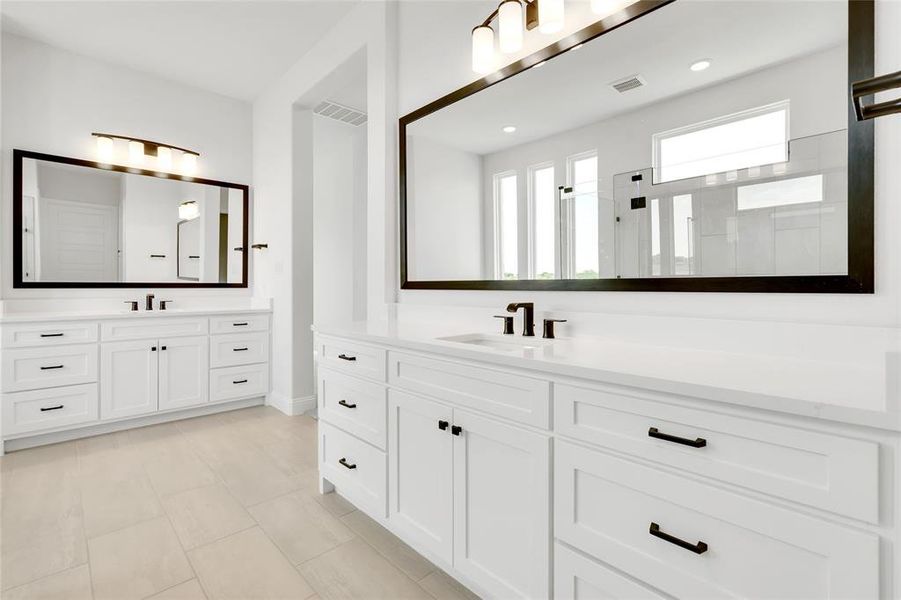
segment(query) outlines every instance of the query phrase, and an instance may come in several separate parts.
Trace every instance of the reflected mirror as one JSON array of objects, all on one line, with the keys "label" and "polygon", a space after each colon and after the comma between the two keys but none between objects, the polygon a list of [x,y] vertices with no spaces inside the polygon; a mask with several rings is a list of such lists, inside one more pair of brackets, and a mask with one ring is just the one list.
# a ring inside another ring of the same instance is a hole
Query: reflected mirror
[{"label": "reflected mirror", "polygon": [[849,118],[849,82],[872,71],[872,12],[868,2],[681,1],[639,2],[547,49],[401,119],[402,283],[403,288],[872,292],[872,128]]},{"label": "reflected mirror", "polygon": [[248,190],[246,186],[170,175],[164,176],[122,167],[103,167],[95,163],[16,151],[17,200],[16,287],[104,287],[157,286],[246,287],[246,266]]}]

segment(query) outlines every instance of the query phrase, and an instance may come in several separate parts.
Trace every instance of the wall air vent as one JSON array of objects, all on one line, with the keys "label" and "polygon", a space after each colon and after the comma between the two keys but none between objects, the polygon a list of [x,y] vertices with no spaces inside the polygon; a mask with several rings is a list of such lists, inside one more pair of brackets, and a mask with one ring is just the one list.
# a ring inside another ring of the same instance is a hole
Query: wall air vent
[{"label": "wall air vent", "polygon": [[314,108],[313,112],[320,115],[355,126],[363,125],[367,120],[367,116],[364,112],[333,102],[327,100],[321,102]]},{"label": "wall air vent", "polygon": [[613,82],[609,85],[619,93],[623,93],[646,85],[645,79],[639,75],[634,75]]}]

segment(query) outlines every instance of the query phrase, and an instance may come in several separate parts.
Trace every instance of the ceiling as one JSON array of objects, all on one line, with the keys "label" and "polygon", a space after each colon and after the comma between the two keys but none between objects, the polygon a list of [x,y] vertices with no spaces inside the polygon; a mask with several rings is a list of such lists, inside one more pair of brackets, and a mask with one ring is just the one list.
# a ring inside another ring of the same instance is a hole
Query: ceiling
[{"label": "ceiling", "polygon": [[[845,3],[800,0],[789,2],[774,0],[714,0],[702,2],[677,2],[669,5],[549,61],[451,105],[408,126],[407,135],[423,136],[478,155],[494,152],[605,119],[702,88],[708,87],[783,62],[847,42],[847,9]],[[646,86],[620,94],[612,88],[610,83],[638,74],[646,80]],[[712,67],[702,72],[690,72],[689,65],[702,58],[712,59]],[[514,134],[503,133],[502,127],[510,124],[518,128]]]},{"label": "ceiling", "polygon": [[249,102],[280,76],[357,4],[356,0],[238,0],[223,2],[185,0],[173,1],[81,1],[50,1],[4,0],[0,4],[3,31],[28,37],[85,56],[117,64]]}]

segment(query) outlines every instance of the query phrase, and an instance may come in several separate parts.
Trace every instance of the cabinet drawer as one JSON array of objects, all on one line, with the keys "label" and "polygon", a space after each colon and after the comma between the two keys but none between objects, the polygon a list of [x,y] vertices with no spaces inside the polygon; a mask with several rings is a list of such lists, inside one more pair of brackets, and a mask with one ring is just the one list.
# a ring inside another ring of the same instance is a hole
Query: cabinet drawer
[{"label": "cabinet drawer", "polygon": [[386,445],[386,425],[387,421],[386,398],[386,390],[383,385],[365,380],[359,379],[320,367],[318,381],[318,413],[320,418],[384,450]]},{"label": "cabinet drawer", "polygon": [[2,391],[9,392],[95,382],[97,378],[98,346],[94,344],[41,348],[24,348],[4,350],[2,364]]},{"label": "cabinet drawer", "polygon": [[7,436],[95,421],[98,417],[98,389],[96,383],[71,386],[42,390],[37,390],[5,394],[2,399],[3,434]]},{"label": "cabinet drawer", "polygon": [[203,335],[208,334],[208,318],[176,317],[155,317],[136,319],[121,319],[101,322],[101,340],[105,341],[160,338],[161,337],[188,336]]},{"label": "cabinet drawer", "polygon": [[670,597],[645,586],[557,542],[555,550],[554,600],[664,600]]},{"label": "cabinet drawer", "polygon": [[265,395],[269,392],[269,365],[267,363],[253,365],[212,369],[210,373],[210,401],[214,402],[247,397],[253,397]]},{"label": "cabinet drawer", "polygon": [[346,433],[320,420],[319,425],[319,473],[337,487],[337,491],[370,515],[376,518],[386,518],[387,493],[386,457],[385,453]]},{"label": "cabinet drawer", "polygon": [[[667,404],[601,389],[554,384],[555,426],[558,433],[768,494],[874,523],[878,522],[878,443],[804,430]],[[706,444],[700,448],[686,445],[685,440]],[[676,436],[676,440],[650,436]]]},{"label": "cabinet drawer", "polygon": [[453,403],[479,410],[519,422],[546,429],[550,427],[550,382],[504,371],[487,369],[469,364],[444,361],[406,353],[389,352],[389,374],[388,379],[391,384],[411,390],[422,392]]},{"label": "cabinet drawer", "polygon": [[879,536],[845,527],[610,455],[558,441],[555,454],[555,532],[559,539],[678,598],[876,598],[879,594]]},{"label": "cabinet drawer", "polygon": [[371,378],[380,381],[385,381],[385,361],[386,353],[384,349],[337,338],[318,337],[317,346],[319,364],[348,373]]},{"label": "cabinet drawer", "polygon": [[6,324],[2,326],[2,348],[11,348],[33,346],[46,346],[96,342],[98,338],[98,322],[57,322],[55,323],[38,323]]},{"label": "cabinet drawer", "polygon": [[210,348],[210,367],[222,367],[265,362],[269,360],[269,332],[256,332],[254,333],[242,333],[212,336]]},{"label": "cabinet drawer", "polygon": [[210,334],[222,334],[241,333],[253,331],[268,331],[269,327],[269,314],[239,314],[235,315],[227,315],[210,317]]}]

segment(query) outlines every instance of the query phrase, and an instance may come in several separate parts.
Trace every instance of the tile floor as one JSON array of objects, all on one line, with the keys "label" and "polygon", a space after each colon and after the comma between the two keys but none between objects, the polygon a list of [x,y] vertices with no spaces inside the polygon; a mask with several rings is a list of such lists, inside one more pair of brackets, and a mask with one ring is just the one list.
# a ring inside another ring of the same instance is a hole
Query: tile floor
[{"label": "tile floor", "polygon": [[471,593],[337,494],[319,495],[316,477],[316,422],[308,417],[287,417],[269,407],[256,407],[11,453],[0,459],[0,560],[0,595],[5,600],[113,600],[276,599],[475,598]]}]

